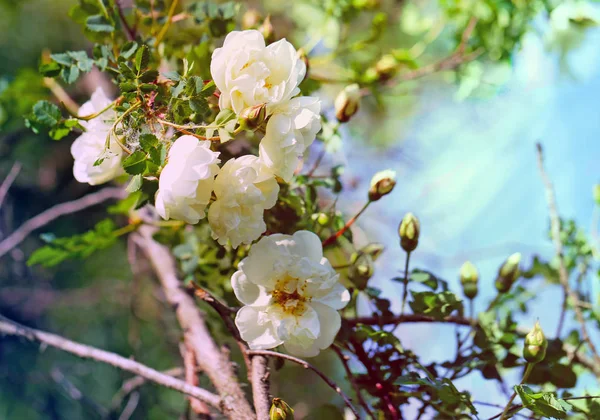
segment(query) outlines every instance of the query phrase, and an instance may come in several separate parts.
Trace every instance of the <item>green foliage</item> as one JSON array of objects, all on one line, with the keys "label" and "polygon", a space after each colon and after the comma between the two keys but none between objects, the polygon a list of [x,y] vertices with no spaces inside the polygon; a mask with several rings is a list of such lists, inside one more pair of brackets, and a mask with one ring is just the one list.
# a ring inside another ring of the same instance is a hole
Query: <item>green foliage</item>
[{"label": "green foliage", "polygon": [[50,137],[55,140],[60,140],[75,129],[86,131],[76,118],[63,118],[61,111],[57,106],[47,101],[43,100],[36,103],[32,109],[32,113],[27,116],[24,124],[37,134],[46,129]]},{"label": "green foliage", "polygon": [[50,54],[51,62],[42,64],[39,69],[41,74],[46,77],[57,77],[59,74],[63,80],[69,84],[73,83],[79,78],[80,74],[90,72],[93,66],[94,60],[90,59],[85,51],[68,51],[64,53]]},{"label": "green foliage", "polygon": [[438,293],[426,291],[427,292],[419,292],[411,291],[413,301],[409,302],[410,307],[415,313],[420,314],[428,315],[440,320],[450,315],[455,311],[462,312],[463,310],[463,306],[462,301],[452,292],[446,291]]},{"label": "green foliage", "polygon": [[189,12],[193,17],[197,24],[206,25],[212,37],[222,37],[235,28],[235,20],[241,4],[231,1],[219,4],[211,1],[200,1],[192,3],[188,8]]},{"label": "green foliage", "polygon": [[559,419],[563,419],[567,418],[567,412],[571,409],[571,405],[567,402],[558,398],[552,392],[535,392],[527,386],[521,385],[516,385],[514,388],[521,399],[524,407],[529,409],[538,415],[548,418]]},{"label": "green foliage", "polygon": [[45,234],[40,237],[48,244],[38,249],[29,257],[27,263],[29,266],[37,264],[47,267],[53,267],[68,259],[78,258],[81,259],[86,258],[96,251],[110,247],[116,242],[116,227],[113,221],[109,219],[105,219],[97,224],[94,229],[85,233],[64,238],[57,238],[51,234]]}]

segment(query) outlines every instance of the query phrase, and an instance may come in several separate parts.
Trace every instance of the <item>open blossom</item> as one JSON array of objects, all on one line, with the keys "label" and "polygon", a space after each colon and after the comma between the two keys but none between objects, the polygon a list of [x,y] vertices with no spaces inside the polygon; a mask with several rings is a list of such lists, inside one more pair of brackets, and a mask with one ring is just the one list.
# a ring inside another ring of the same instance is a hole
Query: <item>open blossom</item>
[{"label": "open blossom", "polygon": [[[109,146],[106,150],[106,140],[115,119],[115,112],[112,108],[90,120],[79,122],[87,130],[75,140],[71,147],[71,153],[74,159],[73,173],[76,180],[80,182],[96,185],[110,181],[121,173],[121,157],[123,152],[112,135]],[[102,89],[98,88],[92,95],[90,100],[82,105],[79,111],[80,116],[92,115],[104,109],[112,102],[106,95]],[[99,165],[93,165],[99,159],[103,159]]]},{"label": "open blossom", "polygon": [[286,182],[290,181],[301,157],[307,148],[312,144],[321,128],[320,116],[321,104],[319,99],[314,97],[295,97],[285,104],[277,107],[267,124],[266,133],[260,144],[259,152],[261,158],[274,174],[283,178]]},{"label": "open blossom", "polygon": [[211,206],[208,213],[208,218],[214,237],[222,246],[229,240],[235,249],[242,243],[249,244],[260,236],[267,229],[263,217],[265,209],[269,209],[275,205],[279,191],[279,187],[272,174],[268,172],[258,157],[249,155],[229,160],[221,169],[215,181],[214,190],[217,199]]},{"label": "open blossom", "polygon": [[159,188],[156,198],[156,208],[159,214],[165,219],[175,219],[184,221],[188,223],[195,224],[205,217],[205,210],[210,200],[214,182],[214,177],[218,173],[219,153],[210,150],[210,141],[201,141],[190,135],[186,135],[177,139],[171,147],[168,154],[167,163],[161,173],[159,180]]},{"label": "open blossom", "polygon": [[270,349],[282,344],[289,353],[303,357],[312,357],[332,344],[341,325],[341,318],[338,311],[346,306],[350,299],[349,291],[338,281],[339,277],[323,254],[321,242],[317,235],[308,231],[299,231],[292,235],[276,234],[264,237],[252,247],[247,258],[240,262],[239,269],[232,277],[232,286],[237,298],[246,305],[238,311],[235,322],[243,339],[248,342],[251,349]]},{"label": "open blossom", "polygon": [[248,107],[265,103],[269,108],[286,101],[299,93],[298,85],[303,79],[306,73],[306,67],[303,61],[298,58],[296,49],[284,38],[266,47],[263,35],[258,30],[231,31],[226,37],[222,48],[217,48],[213,54],[210,68],[212,76],[217,87],[221,92],[219,103],[221,109],[228,108],[239,114]]}]

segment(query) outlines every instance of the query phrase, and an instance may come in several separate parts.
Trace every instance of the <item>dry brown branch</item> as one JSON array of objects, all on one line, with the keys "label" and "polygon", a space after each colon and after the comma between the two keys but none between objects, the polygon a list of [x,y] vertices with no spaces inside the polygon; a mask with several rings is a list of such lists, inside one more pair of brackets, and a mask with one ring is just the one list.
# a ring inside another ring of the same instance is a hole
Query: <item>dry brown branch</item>
[{"label": "dry brown branch", "polygon": [[230,419],[254,419],[255,415],[246,399],[236,376],[232,365],[228,358],[219,348],[209,333],[203,318],[193,298],[186,292],[177,276],[175,262],[169,250],[165,247],[153,240],[152,236],[156,229],[149,226],[143,226],[135,236],[135,240],[145,253],[150,261],[162,286],[167,300],[174,309],[179,323],[183,331],[185,341],[193,348],[198,365],[207,375],[221,396],[224,412]]},{"label": "dry brown branch", "polygon": [[346,373],[349,381],[353,387],[358,400],[360,404],[363,408],[370,418],[375,418],[363,396],[362,395],[360,387],[355,380],[352,372],[349,365],[349,356],[344,355],[342,350],[337,345],[333,344],[330,348],[338,355]]},{"label": "dry brown branch", "polygon": [[[183,359],[185,376],[185,380],[189,385],[198,386],[197,365],[193,349],[188,345],[183,342],[180,346],[180,350]],[[201,415],[205,418],[211,414],[209,408],[203,401],[188,396],[190,407],[194,413]]]},{"label": "dry brown branch", "polygon": [[107,187],[97,192],[89,194],[78,199],[56,205],[32,218],[27,221],[0,243],[0,258],[12,249],[20,244],[29,234],[62,216],[80,211],[98,204],[110,199],[119,199],[125,197],[126,193],[123,189],[114,187]]},{"label": "dry brown branch", "polygon": [[586,322],[583,316],[579,299],[577,295],[570,286],[569,281],[569,275],[565,263],[563,253],[563,246],[560,235],[560,219],[552,182],[544,169],[543,150],[541,144],[537,143],[537,157],[539,170],[545,187],[551,225],[551,234],[555,249],[559,262],[559,280],[564,292],[564,300],[558,327],[557,337],[559,337],[567,305],[567,298],[571,300],[576,317],[581,327],[581,333],[583,341],[587,344],[592,354],[595,366],[600,366],[600,357],[593,342],[590,337],[587,328]]},{"label": "dry brown branch", "polygon": [[18,336],[26,338],[31,341],[37,341],[75,355],[81,358],[89,359],[108,364],[121,369],[143,377],[151,381],[171,389],[175,390],[202,400],[219,410],[221,406],[221,401],[218,396],[206,390],[192,386],[178,379],[160,372],[128,358],[123,357],[117,354],[72,341],[57,335],[26,327],[4,317],[0,315],[0,332],[5,334]]},{"label": "dry brown branch", "polygon": [[8,191],[14,182],[16,178],[20,172],[22,166],[19,162],[15,162],[12,167],[7,176],[0,186],[0,209],[8,192]]},{"label": "dry brown branch", "polygon": [[252,370],[251,379],[253,394],[254,405],[257,416],[257,420],[269,420],[269,413],[271,404],[270,391],[270,383],[269,378],[270,374],[268,366],[268,361],[267,357],[257,355],[253,357],[251,362]]},{"label": "dry brown branch", "polygon": [[249,350],[247,354],[254,356],[260,355],[261,356],[267,356],[276,357],[291,361],[300,365],[305,369],[309,369],[316,373],[322,379],[338,394],[342,397],[347,407],[351,409],[356,418],[360,418],[359,413],[353,405],[351,400],[342,390],[339,386],[326,375],[314,366],[302,359],[289,355],[267,350]]}]

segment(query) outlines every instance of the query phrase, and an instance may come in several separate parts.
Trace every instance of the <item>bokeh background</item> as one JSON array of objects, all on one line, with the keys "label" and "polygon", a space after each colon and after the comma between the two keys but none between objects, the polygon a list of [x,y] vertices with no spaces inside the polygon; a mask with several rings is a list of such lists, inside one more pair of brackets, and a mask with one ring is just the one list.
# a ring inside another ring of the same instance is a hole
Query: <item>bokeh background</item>
[{"label": "bokeh background", "polygon": [[[596,228],[592,187],[599,181],[600,135],[600,30],[591,27],[566,54],[547,44],[548,23],[542,19],[524,39],[507,64],[473,64],[473,78],[464,77],[458,84],[443,75],[420,81],[417,89],[396,88],[383,98],[385,108],[368,99],[354,120],[344,127],[342,145],[324,164],[346,164],[342,207],[350,215],[362,205],[371,175],[388,167],[398,172],[398,186],[389,197],[369,209],[354,231],[359,242],[377,241],[387,245],[372,280],[399,307],[402,285],[388,281],[403,268],[403,257],[395,230],[404,212],[413,211],[422,221],[421,243],[410,264],[437,272],[459,291],[457,271],[467,258],[480,268],[482,279],[476,309],[482,310],[493,295],[493,281],[498,265],[512,252],[521,252],[527,262],[535,255],[553,256],[553,249],[547,236],[548,220],[544,191],[536,165],[534,143],[544,144],[547,168],[554,182],[561,216],[573,218],[588,231]],[[138,255],[128,255],[126,242],[81,261],[68,261],[53,269],[27,268],[27,256],[42,243],[34,234],[0,261],[0,313],[17,321],[125,355],[162,370],[180,364],[179,333],[170,310]],[[72,0],[0,0],[0,180],[4,178],[16,161],[23,166],[0,211],[0,234],[3,238],[27,219],[57,203],[72,200],[93,189],[72,179],[71,137],[57,143],[24,129],[22,116],[36,100],[48,94],[35,70],[43,51],[89,48],[78,27],[66,16]],[[186,403],[180,394],[147,384],[137,395],[135,409],[125,413],[115,396],[128,375],[117,370],[3,336],[0,340],[0,419],[163,419],[184,416]],[[335,395],[310,374],[291,365],[276,373],[277,392],[294,405],[300,417],[333,419],[327,404],[341,405]],[[434,361],[443,358],[456,336],[453,326],[427,325],[401,326],[397,331],[404,346]],[[277,30],[299,43],[308,41],[301,22],[311,18],[301,1],[245,4],[285,17],[275,21]],[[539,318],[544,329],[555,330],[561,295],[534,278],[530,284],[534,294],[530,311],[522,316],[522,324],[529,327]],[[56,221],[36,233],[51,231],[60,236],[84,232],[104,216],[106,209],[100,206]],[[456,384],[472,392],[476,400],[503,403],[504,399],[494,383],[487,383],[476,374],[463,379]],[[314,362],[342,383],[344,374],[335,356],[326,352]],[[71,92],[82,103],[99,80],[86,79]],[[18,80],[32,97],[15,99],[9,83]],[[578,387],[592,391],[598,386],[589,378],[583,378]],[[141,274],[134,276],[128,263],[133,258],[141,267]],[[323,98],[330,106],[336,91],[323,89]],[[298,22],[297,32],[288,33],[287,18]],[[482,406],[482,417],[497,413]],[[326,49],[325,43],[317,43],[315,50]],[[18,102],[23,110],[8,105]],[[596,342],[600,333],[591,331]],[[408,409],[406,419],[415,417]]]}]

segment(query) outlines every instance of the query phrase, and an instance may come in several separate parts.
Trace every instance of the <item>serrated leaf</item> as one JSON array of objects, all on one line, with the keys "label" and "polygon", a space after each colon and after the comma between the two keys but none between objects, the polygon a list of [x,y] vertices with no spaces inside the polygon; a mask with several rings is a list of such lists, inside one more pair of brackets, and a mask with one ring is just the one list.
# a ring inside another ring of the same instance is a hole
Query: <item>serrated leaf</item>
[{"label": "serrated leaf", "polygon": [[462,301],[454,294],[448,291],[436,293],[434,292],[419,292],[411,291],[413,299],[409,304],[411,308],[415,313],[427,315],[431,316],[436,319],[442,319],[449,315],[455,311],[462,311],[463,307]]},{"label": "serrated leaf", "polygon": [[146,152],[148,152],[160,143],[158,139],[155,135],[151,134],[142,134],[139,139],[140,145],[140,147]]},{"label": "serrated leaf", "polygon": [[557,398],[552,392],[534,392],[530,387],[523,385],[516,385],[514,388],[521,399],[523,406],[529,409],[540,416],[558,419],[563,419],[567,418],[567,413],[572,407],[569,403],[564,400]]},{"label": "serrated leaf", "polygon": [[126,172],[132,175],[136,175],[141,174],[145,171],[146,167],[146,155],[143,151],[137,150],[123,160],[122,165]]},{"label": "serrated leaf", "polygon": [[156,70],[148,70],[139,76],[138,78],[141,82],[145,83],[149,83],[155,81],[159,74],[160,73]]},{"label": "serrated leaf", "polygon": [[166,78],[173,81],[178,81],[182,78],[181,77],[178,72],[174,71],[168,71],[170,72],[162,73],[162,75]]},{"label": "serrated leaf", "polygon": [[46,126],[51,127],[56,125],[62,119],[62,115],[60,109],[55,105],[47,101],[43,100],[36,103],[33,108],[33,115],[36,121]]},{"label": "serrated leaf", "polygon": [[139,75],[143,69],[147,68],[149,63],[150,57],[150,51],[146,45],[142,45],[136,52],[135,62],[136,70]]},{"label": "serrated leaf", "polygon": [[53,54],[50,54],[50,58],[55,62],[63,66],[70,66],[75,63],[74,62],[73,57],[66,53],[57,53]]},{"label": "serrated leaf", "polygon": [[59,75],[61,70],[61,66],[58,63],[54,62],[50,62],[52,63],[47,63],[40,65],[39,70],[40,73],[45,77],[55,77]]}]

